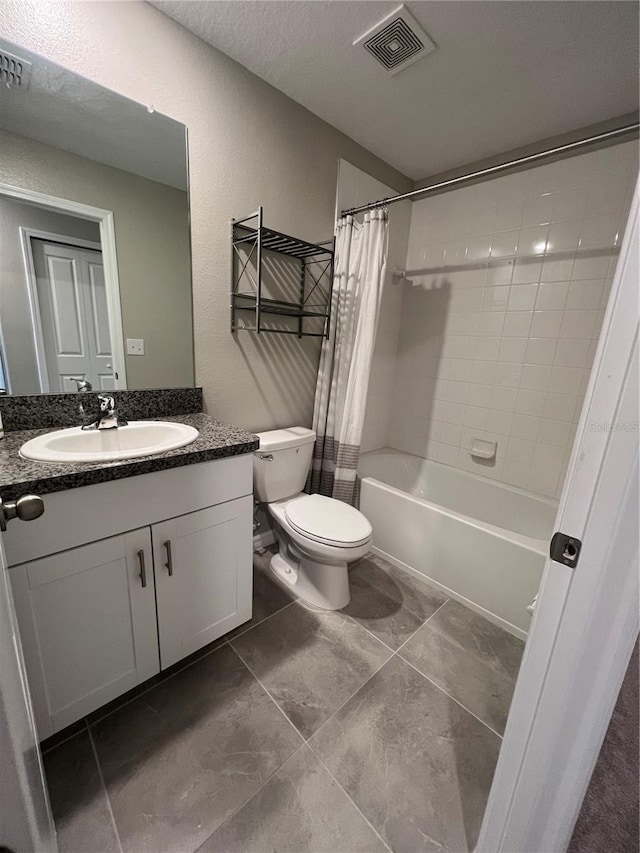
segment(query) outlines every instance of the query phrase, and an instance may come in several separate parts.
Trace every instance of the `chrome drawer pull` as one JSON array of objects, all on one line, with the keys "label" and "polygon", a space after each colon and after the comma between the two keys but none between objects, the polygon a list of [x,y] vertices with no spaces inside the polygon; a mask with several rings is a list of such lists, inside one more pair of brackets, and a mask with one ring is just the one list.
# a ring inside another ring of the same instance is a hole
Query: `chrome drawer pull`
[{"label": "chrome drawer pull", "polygon": [[168,570],[168,575],[173,576],[172,551],[171,546],[171,542],[172,541],[168,540],[163,543],[166,550],[167,556],[167,561],[165,565]]},{"label": "chrome drawer pull", "polygon": [[145,555],[144,550],[140,549],[137,553],[140,569],[139,576],[141,580],[141,584],[143,588],[146,588],[147,584],[146,568],[145,563]]}]

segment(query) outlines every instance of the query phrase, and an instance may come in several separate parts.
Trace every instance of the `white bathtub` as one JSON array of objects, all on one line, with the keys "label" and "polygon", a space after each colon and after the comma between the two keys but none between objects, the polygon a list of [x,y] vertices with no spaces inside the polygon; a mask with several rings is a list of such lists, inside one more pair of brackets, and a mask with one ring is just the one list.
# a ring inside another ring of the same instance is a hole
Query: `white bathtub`
[{"label": "white bathtub", "polygon": [[360,507],[373,526],[373,550],[393,563],[423,577],[436,587],[464,603],[514,634],[524,638],[529,628],[530,617],[526,609],[537,593],[557,508],[557,502],[445,465],[389,449],[363,454],[360,461],[361,492]]}]

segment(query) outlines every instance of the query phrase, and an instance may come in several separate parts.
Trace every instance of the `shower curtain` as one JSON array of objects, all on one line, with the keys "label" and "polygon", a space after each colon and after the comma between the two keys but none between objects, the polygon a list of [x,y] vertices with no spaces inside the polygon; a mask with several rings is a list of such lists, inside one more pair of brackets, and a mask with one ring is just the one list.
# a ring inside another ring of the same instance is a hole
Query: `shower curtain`
[{"label": "shower curtain", "polygon": [[316,389],[313,426],[317,435],[310,481],[310,490],[357,506],[357,468],[364,422],[368,385],[387,258],[388,218],[386,210],[374,210],[366,214],[362,225],[350,216],[341,218],[337,223],[336,244],[329,338],[323,341]]}]

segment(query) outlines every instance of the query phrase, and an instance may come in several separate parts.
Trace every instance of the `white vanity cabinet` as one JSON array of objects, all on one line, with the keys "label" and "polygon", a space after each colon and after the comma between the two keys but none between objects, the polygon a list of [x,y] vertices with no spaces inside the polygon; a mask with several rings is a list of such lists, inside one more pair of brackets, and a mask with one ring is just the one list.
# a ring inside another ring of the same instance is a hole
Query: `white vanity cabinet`
[{"label": "white vanity cabinet", "polygon": [[252,563],[252,537],[246,533],[246,519],[252,515],[252,497],[247,497],[168,520],[152,527],[158,618],[158,633],[162,668],[166,668],[237,626],[237,602],[251,596],[250,576],[242,569]]},{"label": "white vanity cabinet", "polygon": [[39,738],[44,739],[251,618],[252,580],[252,456],[245,455],[44,495],[45,514],[34,522],[11,524],[5,536],[11,579]]},{"label": "white vanity cabinet", "polygon": [[150,529],[144,528],[14,567],[10,574],[39,736],[46,737],[154,675],[160,670],[156,629],[156,612]]}]

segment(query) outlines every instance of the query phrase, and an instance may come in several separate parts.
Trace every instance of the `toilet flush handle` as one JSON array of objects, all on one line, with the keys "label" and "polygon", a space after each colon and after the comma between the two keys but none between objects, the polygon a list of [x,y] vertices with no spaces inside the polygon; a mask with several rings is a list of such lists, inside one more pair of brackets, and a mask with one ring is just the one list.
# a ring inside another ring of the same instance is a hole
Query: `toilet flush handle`
[{"label": "toilet flush handle", "polygon": [[271,454],[261,454],[260,453],[259,458],[265,461],[273,461],[273,455]]}]

